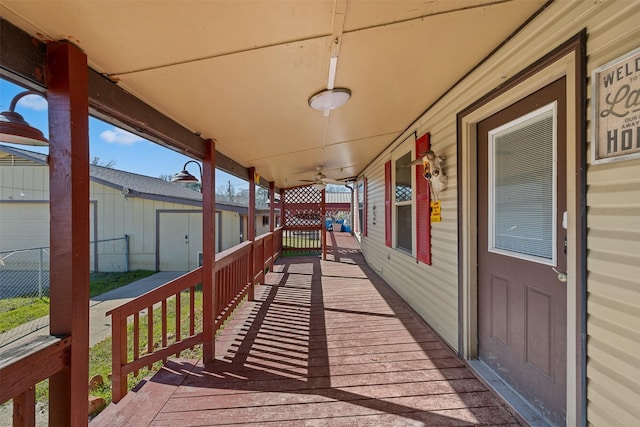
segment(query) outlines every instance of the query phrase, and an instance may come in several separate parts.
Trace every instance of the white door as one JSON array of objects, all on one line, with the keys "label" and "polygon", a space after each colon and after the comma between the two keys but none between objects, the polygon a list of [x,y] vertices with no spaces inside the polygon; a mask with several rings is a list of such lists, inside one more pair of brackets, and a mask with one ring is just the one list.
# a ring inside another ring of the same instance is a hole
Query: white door
[{"label": "white door", "polygon": [[188,271],[198,267],[198,253],[202,251],[202,214],[198,211],[195,212],[185,211],[183,212],[161,212],[159,216],[158,233],[159,231],[159,245],[158,249],[159,253],[159,271]]}]

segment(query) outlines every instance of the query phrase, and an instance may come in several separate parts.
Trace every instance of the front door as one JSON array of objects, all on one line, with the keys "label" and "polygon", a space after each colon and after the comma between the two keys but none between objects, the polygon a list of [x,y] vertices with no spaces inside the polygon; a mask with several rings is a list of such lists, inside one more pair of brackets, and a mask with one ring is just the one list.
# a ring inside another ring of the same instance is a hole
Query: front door
[{"label": "front door", "polygon": [[565,79],[561,79],[488,118],[478,124],[478,357],[553,424],[564,425],[566,408],[566,290],[563,273],[566,269],[566,181],[566,154]]}]

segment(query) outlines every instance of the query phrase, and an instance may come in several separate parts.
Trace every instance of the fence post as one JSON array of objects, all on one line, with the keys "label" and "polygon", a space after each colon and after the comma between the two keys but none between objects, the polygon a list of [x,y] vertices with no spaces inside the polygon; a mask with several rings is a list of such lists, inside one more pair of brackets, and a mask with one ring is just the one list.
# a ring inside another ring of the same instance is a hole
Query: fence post
[{"label": "fence post", "polygon": [[43,248],[39,248],[39,263],[38,284],[38,297],[42,299],[43,293]]},{"label": "fence post", "polygon": [[126,233],[124,236],[125,242],[125,272],[129,272],[129,237]]}]

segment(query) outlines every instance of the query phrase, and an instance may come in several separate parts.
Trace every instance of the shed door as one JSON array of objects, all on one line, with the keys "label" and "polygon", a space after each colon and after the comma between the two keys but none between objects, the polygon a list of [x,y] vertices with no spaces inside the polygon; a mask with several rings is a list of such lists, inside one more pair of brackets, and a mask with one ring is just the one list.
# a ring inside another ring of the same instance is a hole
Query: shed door
[{"label": "shed door", "polygon": [[557,272],[566,272],[565,229],[563,225],[563,214],[566,209],[565,80],[561,79],[478,124],[478,326],[479,358],[554,424],[565,425],[566,374],[566,288]]},{"label": "shed door", "polygon": [[198,267],[198,253],[202,251],[202,215],[200,211],[194,212],[160,212],[158,229],[159,233],[159,271],[189,271]]}]

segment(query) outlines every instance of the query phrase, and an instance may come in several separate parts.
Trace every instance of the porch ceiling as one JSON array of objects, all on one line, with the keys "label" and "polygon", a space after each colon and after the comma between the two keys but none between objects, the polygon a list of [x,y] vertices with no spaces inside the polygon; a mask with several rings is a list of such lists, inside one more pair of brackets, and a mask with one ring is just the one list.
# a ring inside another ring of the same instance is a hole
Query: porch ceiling
[{"label": "porch ceiling", "polygon": [[[281,187],[300,185],[302,179],[312,179],[318,165],[329,178],[340,179],[358,175],[371,160],[405,130],[417,117],[542,6],[547,0],[501,1],[482,0],[384,1],[331,0],[215,1],[38,1],[2,0],[0,16],[42,40],[69,40],[87,52],[90,67],[118,82],[121,87],[195,133],[217,140],[217,150],[246,167],[254,166],[263,177]],[[327,117],[307,105],[308,97],[327,87],[331,55],[338,57],[335,86],[350,88],[353,99]]]}]

